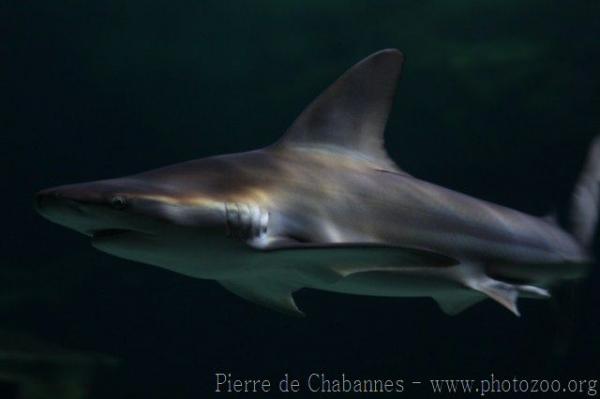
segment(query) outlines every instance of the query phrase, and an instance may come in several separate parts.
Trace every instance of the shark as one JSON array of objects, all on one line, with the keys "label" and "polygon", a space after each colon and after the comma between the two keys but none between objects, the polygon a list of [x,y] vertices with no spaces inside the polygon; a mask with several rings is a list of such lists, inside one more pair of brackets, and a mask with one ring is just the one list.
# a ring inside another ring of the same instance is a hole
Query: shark
[{"label": "shark", "polygon": [[266,147],[247,152],[213,156],[172,165],[124,177],[65,185],[40,191],[34,196],[34,207],[44,218],[88,236],[94,248],[118,257],[163,268],[195,278],[214,280],[236,295],[260,305],[292,315],[303,315],[292,295],[304,288],[347,294],[389,297],[432,297],[447,314],[454,315],[489,297],[518,316],[518,298],[549,298],[551,290],[565,281],[580,279],[586,275],[593,258],[591,248],[598,217],[600,169],[600,138],[594,141],[570,201],[566,227],[548,218],[535,216],[472,197],[416,178],[396,164],[384,149],[384,133],[405,56],[396,49],[384,49],[369,56],[350,68],[306,107],[279,140]]}]

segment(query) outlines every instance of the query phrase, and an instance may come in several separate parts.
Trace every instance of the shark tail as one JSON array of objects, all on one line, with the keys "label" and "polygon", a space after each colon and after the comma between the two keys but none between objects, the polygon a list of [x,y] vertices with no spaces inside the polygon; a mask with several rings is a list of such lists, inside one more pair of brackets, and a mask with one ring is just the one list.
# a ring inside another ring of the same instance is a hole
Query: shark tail
[{"label": "shark tail", "polygon": [[[596,234],[598,221],[600,214],[600,134],[592,140],[581,172],[575,184],[570,200],[567,216],[564,227],[587,251],[592,252]],[[555,356],[564,356],[568,354],[572,346],[576,331],[579,326],[580,313],[584,302],[583,292],[585,288],[581,280],[572,280],[555,289],[552,302],[555,322],[553,351]]]},{"label": "shark tail", "polygon": [[600,135],[594,138],[592,142],[583,168],[575,185],[574,190],[571,196],[567,219],[567,229],[585,248],[590,249],[593,244],[599,216],[600,208]]}]

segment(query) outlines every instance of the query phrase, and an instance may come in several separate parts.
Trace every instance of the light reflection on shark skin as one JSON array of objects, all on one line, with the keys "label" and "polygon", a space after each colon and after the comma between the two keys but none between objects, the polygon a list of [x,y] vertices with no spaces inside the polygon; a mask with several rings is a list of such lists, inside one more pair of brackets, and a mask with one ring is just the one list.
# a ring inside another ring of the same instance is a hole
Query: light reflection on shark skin
[{"label": "light reflection on shark skin", "polygon": [[557,223],[474,198],[415,178],[398,167],[384,150],[383,135],[404,58],[398,50],[384,50],[371,55],[351,68],[306,108],[277,143],[259,150],[194,160],[122,178],[63,186],[42,191],[36,195],[35,207],[45,218],[89,236],[95,248],[116,256],[172,270],[196,278],[213,279],[241,297],[286,313],[302,315],[291,294],[304,287],[351,294],[399,297],[433,297],[448,314],[456,314],[488,296],[518,315],[517,297],[546,298],[559,282],[584,276],[591,257],[589,249],[598,215],[598,183],[600,179],[600,143],[594,143],[571,202],[569,227],[565,229]]}]

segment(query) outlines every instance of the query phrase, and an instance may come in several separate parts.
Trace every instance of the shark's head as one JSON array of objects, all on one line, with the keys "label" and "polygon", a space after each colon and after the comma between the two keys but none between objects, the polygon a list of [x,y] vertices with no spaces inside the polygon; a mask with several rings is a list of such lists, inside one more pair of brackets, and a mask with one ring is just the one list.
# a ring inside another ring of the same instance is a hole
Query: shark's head
[{"label": "shark's head", "polygon": [[[357,64],[337,80],[303,111],[277,142],[263,149],[196,160],[123,178],[58,187],[38,192],[35,201],[37,210],[48,219],[89,236],[97,249],[120,257],[162,267],[197,277],[226,280],[236,272],[250,274],[258,267],[268,266],[264,256],[289,265],[290,259],[273,257],[270,250],[300,243],[341,242],[343,231],[350,231],[352,238],[367,227],[342,216],[344,209],[357,209],[363,206],[345,204],[345,194],[369,180],[374,169],[404,174],[386,154],[383,144],[383,134],[404,57],[399,51],[391,49],[378,52]],[[345,220],[338,228],[332,220]]]},{"label": "shark's head", "polygon": [[40,191],[35,196],[35,208],[45,218],[90,237],[93,246],[102,251],[124,258],[180,271],[186,274],[192,274],[188,269],[196,263],[193,273],[199,276],[212,273],[210,264],[205,268],[201,263],[203,258],[214,261],[213,250],[221,249],[233,240],[227,240],[224,202],[208,191],[216,182],[197,178],[193,181],[202,189],[190,186],[184,166],[176,169],[170,168],[122,178],[61,186]]}]

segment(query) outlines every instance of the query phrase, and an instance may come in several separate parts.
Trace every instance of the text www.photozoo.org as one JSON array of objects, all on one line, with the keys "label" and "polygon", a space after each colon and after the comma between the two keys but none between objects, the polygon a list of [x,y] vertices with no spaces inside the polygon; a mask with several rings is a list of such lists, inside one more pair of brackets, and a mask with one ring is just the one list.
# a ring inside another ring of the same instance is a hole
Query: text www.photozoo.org
[{"label": "text www.photozoo.org", "polygon": [[[512,393],[513,394],[540,394],[544,395],[553,394],[581,394],[591,397],[595,397],[598,393],[597,389],[598,379],[573,379],[567,380],[535,378],[500,378],[492,373],[489,378],[476,380],[477,379],[432,379],[427,381],[433,393],[448,394],[476,394],[482,397],[492,394]],[[425,382],[412,382],[418,384],[425,384]]]}]

